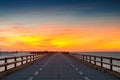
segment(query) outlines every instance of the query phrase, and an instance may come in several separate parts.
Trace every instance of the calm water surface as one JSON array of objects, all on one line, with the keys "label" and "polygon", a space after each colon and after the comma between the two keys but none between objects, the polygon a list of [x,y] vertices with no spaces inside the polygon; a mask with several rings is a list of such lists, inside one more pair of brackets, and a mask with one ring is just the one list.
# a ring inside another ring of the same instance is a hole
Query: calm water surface
[{"label": "calm water surface", "polygon": [[80,54],[86,54],[91,55],[102,56],[109,57],[120,58],[120,52],[80,52]]},{"label": "calm water surface", "polygon": [[18,53],[0,53],[0,58],[9,57],[19,56],[26,55],[31,55],[29,53],[25,52],[20,52]]}]

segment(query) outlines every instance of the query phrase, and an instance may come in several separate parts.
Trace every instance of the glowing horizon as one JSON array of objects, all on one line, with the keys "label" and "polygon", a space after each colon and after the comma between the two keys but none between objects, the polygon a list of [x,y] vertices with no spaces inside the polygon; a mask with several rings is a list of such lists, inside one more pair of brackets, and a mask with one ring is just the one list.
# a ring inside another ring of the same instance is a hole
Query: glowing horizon
[{"label": "glowing horizon", "polygon": [[[114,6],[116,5],[119,6],[118,2],[114,2],[111,0],[108,2],[109,1],[105,1],[85,2],[81,0],[76,1],[72,0],[69,1],[65,0],[59,2],[55,1],[55,3],[51,3],[54,1],[49,2],[49,4],[47,4],[43,0],[36,2],[34,2],[31,0],[27,2],[21,1],[18,1],[14,2],[14,0],[12,2],[8,1],[9,3],[8,2],[9,5],[7,6],[5,1],[1,2],[0,4],[1,10],[0,17],[0,46],[1,50],[10,50],[8,51],[15,50],[38,50],[59,51],[120,51],[120,14],[119,7]],[[20,3],[17,6],[16,3]],[[27,5],[26,2],[28,3]],[[14,6],[9,6],[12,5]]]}]

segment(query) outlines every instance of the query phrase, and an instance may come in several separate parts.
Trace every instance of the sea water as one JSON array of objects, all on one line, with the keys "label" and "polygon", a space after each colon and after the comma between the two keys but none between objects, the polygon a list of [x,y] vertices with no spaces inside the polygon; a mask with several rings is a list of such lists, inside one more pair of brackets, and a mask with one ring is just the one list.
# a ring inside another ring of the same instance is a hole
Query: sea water
[{"label": "sea water", "polygon": [[29,53],[27,52],[19,52],[17,53],[0,53],[0,58],[9,57],[21,56],[25,55],[29,55]]},{"label": "sea water", "polygon": [[78,52],[81,54],[93,55],[100,56],[107,57],[120,58],[120,52]]}]

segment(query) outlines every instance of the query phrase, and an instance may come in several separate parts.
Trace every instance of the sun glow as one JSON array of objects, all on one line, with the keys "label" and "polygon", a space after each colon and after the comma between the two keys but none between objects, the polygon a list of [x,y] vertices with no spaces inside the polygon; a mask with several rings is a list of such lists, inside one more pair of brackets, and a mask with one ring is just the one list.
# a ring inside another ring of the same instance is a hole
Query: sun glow
[{"label": "sun glow", "polygon": [[[75,28],[71,27],[68,28],[64,26],[64,28],[59,27],[54,25],[53,27],[45,25],[45,29],[43,26],[42,28],[38,26],[39,27],[31,28],[33,27],[28,28],[21,27],[17,28],[10,28],[6,30],[1,30],[0,34],[4,34],[2,35],[0,35],[0,42],[1,48],[5,50],[6,49],[13,50],[59,50],[66,51],[64,50],[71,51],[106,51],[104,50],[111,51],[119,51],[120,49],[120,36],[117,34],[120,34],[120,32],[118,28],[114,28],[112,27],[108,29],[107,27],[101,28],[97,29],[99,28],[86,27],[88,28],[78,27]],[[27,33],[26,30],[26,28],[27,29]]]}]

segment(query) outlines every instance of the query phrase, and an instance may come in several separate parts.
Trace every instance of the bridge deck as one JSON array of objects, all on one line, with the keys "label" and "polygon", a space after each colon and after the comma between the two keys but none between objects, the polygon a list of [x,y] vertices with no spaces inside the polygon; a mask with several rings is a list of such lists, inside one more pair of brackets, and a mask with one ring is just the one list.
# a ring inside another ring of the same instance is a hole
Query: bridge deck
[{"label": "bridge deck", "polygon": [[11,74],[2,78],[1,80],[118,80],[117,78],[113,76],[108,74],[101,71],[99,71],[93,68],[81,63],[78,61],[63,54],[61,54],[57,53],[57,54],[52,55],[35,63],[34,64],[22,69]]}]

